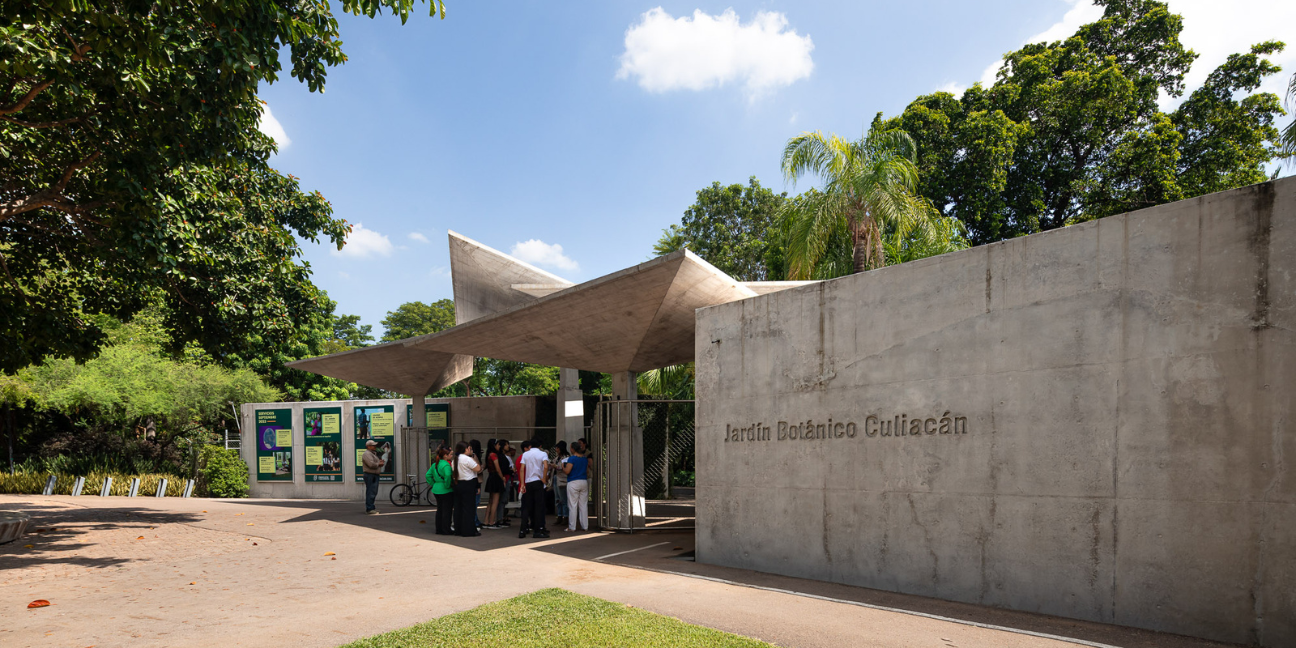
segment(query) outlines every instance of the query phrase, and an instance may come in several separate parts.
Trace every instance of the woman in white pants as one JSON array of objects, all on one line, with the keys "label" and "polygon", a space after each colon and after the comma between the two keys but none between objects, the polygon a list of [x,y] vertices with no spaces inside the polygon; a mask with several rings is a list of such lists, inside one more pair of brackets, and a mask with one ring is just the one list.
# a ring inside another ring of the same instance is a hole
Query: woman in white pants
[{"label": "woman in white pants", "polygon": [[572,455],[567,457],[561,468],[567,477],[567,495],[569,512],[567,531],[575,531],[578,523],[583,530],[589,529],[587,506],[589,489],[588,474],[588,460],[584,444],[578,441],[572,445]]}]

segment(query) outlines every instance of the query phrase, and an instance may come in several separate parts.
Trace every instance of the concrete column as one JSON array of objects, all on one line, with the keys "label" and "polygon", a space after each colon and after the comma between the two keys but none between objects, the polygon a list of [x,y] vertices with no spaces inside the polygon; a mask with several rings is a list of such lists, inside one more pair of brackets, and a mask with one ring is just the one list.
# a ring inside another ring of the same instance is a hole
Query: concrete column
[{"label": "concrete column", "polygon": [[575,369],[560,368],[560,385],[557,395],[556,440],[566,441],[569,447],[577,440],[584,436],[583,421],[584,421],[583,398],[579,383],[579,371]]},{"label": "concrete column", "polygon": [[[399,454],[404,460],[402,465],[398,465],[397,482],[404,482],[408,475],[414,475],[415,484],[420,483],[428,467],[429,455],[428,436],[425,432],[417,434],[403,434],[401,442],[412,442],[412,447],[402,449]],[[420,395],[415,395],[412,399],[412,413],[409,423],[411,428],[426,428],[426,392]]]},{"label": "concrete column", "polygon": [[646,510],[643,459],[643,440],[642,429],[639,424],[637,406],[632,403],[638,398],[636,372],[620,372],[612,375],[613,398],[627,403],[623,405],[615,405],[609,425],[608,444],[608,503],[613,524],[622,528],[643,528]]}]

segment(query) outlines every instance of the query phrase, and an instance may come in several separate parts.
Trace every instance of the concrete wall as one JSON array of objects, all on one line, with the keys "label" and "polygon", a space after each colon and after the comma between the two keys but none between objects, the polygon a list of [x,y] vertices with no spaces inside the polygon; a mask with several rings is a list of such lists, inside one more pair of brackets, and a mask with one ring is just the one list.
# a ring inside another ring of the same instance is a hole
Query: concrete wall
[{"label": "concrete wall", "polygon": [[[405,425],[406,407],[412,402],[409,398],[388,400],[366,400],[244,404],[241,409],[240,429],[244,431],[240,455],[249,468],[250,497],[257,498],[330,499],[364,500],[364,483],[354,481],[354,466],[345,458],[354,457],[354,407],[393,405],[397,429]],[[427,404],[442,403],[449,405],[449,421],[453,439],[497,436],[493,427],[526,427],[535,425],[536,400],[544,397],[528,396],[426,399]],[[343,482],[305,482],[305,438],[302,432],[305,408],[342,407],[342,436]],[[256,481],[255,413],[256,409],[291,409],[293,413],[293,481]],[[379,501],[386,502],[392,484],[380,484]],[[393,457],[401,457],[401,435],[398,429]],[[405,469],[397,465],[397,480],[405,473]]]},{"label": "concrete wall", "polygon": [[698,559],[703,562],[1264,646],[1296,646],[1296,432],[1293,425],[1296,359],[1296,177],[1168,205],[698,311],[697,336],[698,450]]}]

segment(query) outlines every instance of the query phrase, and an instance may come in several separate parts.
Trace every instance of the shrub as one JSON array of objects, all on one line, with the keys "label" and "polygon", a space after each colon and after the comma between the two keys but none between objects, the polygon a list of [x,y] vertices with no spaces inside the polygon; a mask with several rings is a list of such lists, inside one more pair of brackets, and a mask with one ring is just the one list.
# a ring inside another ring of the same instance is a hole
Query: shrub
[{"label": "shrub", "polygon": [[237,452],[213,445],[207,445],[202,448],[199,460],[198,492],[202,497],[239,498],[247,497],[249,492],[247,466],[238,455]]},{"label": "shrub", "polygon": [[[110,496],[127,496],[132,478],[140,478],[138,496],[153,496],[162,478],[168,479],[166,495],[170,497],[182,497],[186,479],[172,474],[137,474],[102,472],[91,472],[84,475],[85,479],[81,495],[98,495],[106,477],[111,477],[113,481],[109,491]],[[42,494],[47,479],[50,473],[21,471],[14,474],[0,473],[0,493],[9,494]],[[75,479],[73,475],[60,474],[53,493],[57,495],[71,495]]]}]

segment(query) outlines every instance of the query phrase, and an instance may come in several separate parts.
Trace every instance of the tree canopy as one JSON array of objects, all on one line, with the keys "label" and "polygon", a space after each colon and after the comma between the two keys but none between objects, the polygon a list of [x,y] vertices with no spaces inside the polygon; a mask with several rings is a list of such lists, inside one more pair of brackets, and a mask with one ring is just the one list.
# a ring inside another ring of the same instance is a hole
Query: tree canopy
[{"label": "tree canopy", "polygon": [[928,232],[928,227],[939,215],[928,201],[917,194],[919,176],[916,164],[917,152],[913,139],[902,130],[884,128],[876,118],[868,131],[859,140],[848,140],[832,134],[804,133],[789,140],[785,148],[781,165],[787,179],[793,182],[806,175],[817,175],[825,182],[822,191],[809,192],[785,204],[783,211],[788,279],[808,279],[816,276],[815,267],[830,254],[834,242],[845,232],[851,244],[852,272],[860,272],[886,265],[885,233],[890,230],[901,236]]},{"label": "tree canopy", "polygon": [[401,304],[396,310],[388,312],[386,316],[381,322],[386,331],[381,339],[385,342],[392,341],[434,333],[453,327],[455,323],[454,302],[450,299],[442,299],[428,304],[418,301]]},{"label": "tree canopy", "polygon": [[752,176],[746,186],[737,183],[724,186],[717,182],[697,192],[695,203],[686,209],[680,223],[665,230],[652,250],[658,257],[685,247],[736,279],[743,281],[760,281],[768,278],[764,259],[768,249],[767,232],[774,223],[786,197],[785,193],[777,194],[762,185]]},{"label": "tree canopy", "polygon": [[[294,178],[281,176],[266,165],[275,143],[256,129],[263,109],[255,94],[259,83],[277,81],[282,51],[291,59],[291,74],[315,91],[323,90],[326,68],[346,60],[329,2],[284,4],[267,0],[164,2],[130,0],[96,3],[0,1],[0,269],[0,334],[11,341],[0,353],[0,370],[10,372],[48,357],[92,358],[107,340],[94,315],[127,319],[159,298],[168,304],[173,349],[195,340],[216,358],[248,352],[247,339],[285,343],[319,302],[295,238],[316,242],[321,236],[340,246],[349,230],[319,193],[303,194]],[[371,16],[387,8],[407,19],[413,0],[344,0],[344,11]],[[432,12],[444,14],[444,5],[434,0]]]},{"label": "tree canopy", "polygon": [[1268,93],[1252,94],[1262,79],[1279,69],[1262,57],[1282,50],[1281,42],[1260,43],[1248,53],[1232,55],[1172,113],[1161,112],[1157,100],[1183,96],[1184,78],[1197,55],[1181,44],[1182,19],[1157,0],[1096,0],[1104,9],[1103,17],[1064,41],[1030,44],[1005,56],[1005,64],[989,89],[977,83],[960,96],[939,92],[919,97],[885,126],[906,130],[917,142],[922,194],[946,214],[964,222],[975,245],[1266,180],[1262,166],[1273,158],[1278,133],[1272,124],[1281,111],[1277,97]]}]

